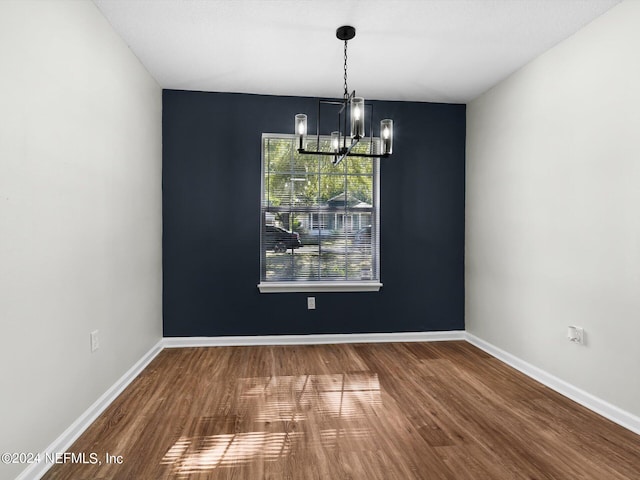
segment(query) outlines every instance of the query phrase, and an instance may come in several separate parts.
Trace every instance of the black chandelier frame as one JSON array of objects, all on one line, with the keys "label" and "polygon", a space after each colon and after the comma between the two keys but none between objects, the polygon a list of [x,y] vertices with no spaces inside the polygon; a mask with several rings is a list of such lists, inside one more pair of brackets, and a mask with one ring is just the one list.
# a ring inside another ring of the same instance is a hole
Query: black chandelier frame
[{"label": "black chandelier frame", "polygon": [[[355,89],[351,94],[342,101],[323,99],[318,100],[316,138],[316,150],[308,150],[304,148],[304,139],[300,135],[297,152],[304,155],[315,155],[334,156],[332,163],[337,166],[346,156],[370,158],[387,158],[392,154],[386,153],[379,154],[372,152],[374,145],[373,128],[370,128],[370,153],[362,153],[352,152],[352,149],[366,136],[362,137],[358,135],[350,138],[350,142],[347,146],[347,134],[342,135],[342,131],[347,131],[347,118],[346,111],[351,100],[355,95]],[[327,105],[340,106],[338,113],[338,132],[340,132],[338,140],[339,149],[330,151],[320,151],[320,130],[322,105]],[[373,105],[365,104],[365,108],[369,106],[369,125],[372,125],[373,113]]]},{"label": "black chandelier frame", "polygon": [[[362,114],[363,126],[367,110],[369,109],[370,140],[369,153],[352,152],[353,148],[363,139],[367,137],[358,133],[347,135],[347,111],[354,108],[349,106],[355,97],[355,89],[349,95],[347,83],[347,42],[355,37],[356,31],[354,27],[346,25],[339,27],[336,31],[336,37],[344,42],[344,94],[342,100],[318,99],[316,138],[316,150],[309,150],[305,149],[306,136],[306,115],[299,115],[304,117],[305,130],[304,134],[298,134],[299,141],[297,151],[301,155],[314,155],[333,156],[332,164],[337,165],[348,156],[370,158],[386,158],[391,155],[392,135],[392,120],[383,120],[391,123],[391,139],[384,140],[381,138],[378,147],[383,153],[374,153],[373,120],[373,105],[364,103],[362,98]],[[337,131],[332,133],[331,151],[320,151],[320,136],[321,114],[323,105],[339,106]],[[337,143],[334,137],[337,132]],[[349,136],[350,142],[346,143]],[[364,127],[361,128],[364,134]],[[351,111],[351,116],[355,113]]]}]

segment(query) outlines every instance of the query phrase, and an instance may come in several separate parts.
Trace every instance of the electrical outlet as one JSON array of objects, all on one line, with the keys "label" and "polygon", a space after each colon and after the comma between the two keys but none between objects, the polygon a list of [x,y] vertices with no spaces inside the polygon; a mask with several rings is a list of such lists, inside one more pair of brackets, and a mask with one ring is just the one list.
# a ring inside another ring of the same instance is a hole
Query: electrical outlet
[{"label": "electrical outlet", "polygon": [[316,308],[315,297],[308,297],[307,300],[307,306],[309,310],[315,309]]},{"label": "electrical outlet", "polygon": [[95,330],[90,333],[91,347],[91,352],[94,352],[99,349],[100,344],[99,343],[98,330]]},{"label": "electrical outlet", "polygon": [[582,327],[573,326],[569,326],[568,329],[567,336],[570,341],[581,345],[584,344],[584,331]]}]

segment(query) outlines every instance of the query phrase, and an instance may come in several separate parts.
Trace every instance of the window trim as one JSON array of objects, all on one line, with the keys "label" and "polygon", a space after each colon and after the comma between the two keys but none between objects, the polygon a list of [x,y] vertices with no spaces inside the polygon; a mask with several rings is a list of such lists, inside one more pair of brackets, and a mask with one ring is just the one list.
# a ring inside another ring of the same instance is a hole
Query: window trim
[{"label": "window trim", "polygon": [[[266,281],[260,280],[257,286],[260,293],[310,293],[333,292],[378,292],[383,285],[380,280],[380,212],[381,208],[380,187],[380,166],[379,159],[376,159],[374,164],[373,187],[373,194],[376,201],[376,206],[374,210],[376,230],[377,261],[378,279],[374,280],[332,281],[306,281],[302,280],[284,281]],[[268,138],[290,138],[295,140],[296,135],[291,134],[263,133],[261,137],[261,183],[260,208],[262,213],[265,183],[264,141]],[[372,141],[379,147],[380,143],[379,137],[372,137]],[[260,227],[262,230],[262,218]],[[262,258],[261,260],[261,271],[262,269]]]},{"label": "window trim", "polygon": [[291,281],[289,282],[261,282],[257,285],[261,293],[309,293],[313,292],[317,293],[326,292],[364,292],[379,291],[383,284],[376,281],[317,281]]}]

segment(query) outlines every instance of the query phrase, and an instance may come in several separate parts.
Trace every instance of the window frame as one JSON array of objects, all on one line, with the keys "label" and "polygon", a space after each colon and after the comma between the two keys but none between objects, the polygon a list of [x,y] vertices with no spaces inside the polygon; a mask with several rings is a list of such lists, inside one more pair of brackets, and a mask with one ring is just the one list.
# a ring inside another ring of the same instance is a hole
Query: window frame
[{"label": "window frame", "polygon": [[[371,254],[374,265],[372,270],[377,273],[377,279],[367,280],[305,280],[271,281],[263,280],[264,260],[265,256],[263,232],[266,225],[264,212],[265,186],[265,147],[267,139],[282,139],[296,141],[297,136],[292,134],[262,133],[261,142],[261,164],[260,217],[260,280],[257,286],[261,293],[291,293],[336,292],[368,292],[379,291],[383,285],[380,280],[381,273],[380,266],[380,172],[379,158],[372,158],[372,183],[373,205],[372,213],[375,227],[372,232],[372,248],[376,250]],[[372,141],[375,149],[379,151],[380,141],[378,137],[366,138]],[[330,141],[330,136],[320,136],[320,140]]]}]

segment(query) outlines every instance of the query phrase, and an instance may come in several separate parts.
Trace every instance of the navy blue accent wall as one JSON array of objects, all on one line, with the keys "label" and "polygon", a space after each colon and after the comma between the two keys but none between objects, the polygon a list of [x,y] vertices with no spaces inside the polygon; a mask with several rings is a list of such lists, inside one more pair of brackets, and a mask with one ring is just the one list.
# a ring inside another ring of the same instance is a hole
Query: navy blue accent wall
[{"label": "navy blue accent wall", "polygon": [[[260,294],[257,288],[260,272],[259,234],[260,230],[261,133],[293,133],[293,115],[305,111],[309,116],[309,131],[314,132],[317,101],[311,98],[177,91],[163,91],[163,316],[165,336],[204,336],[431,331],[464,329],[464,197],[465,175],[465,105],[373,101],[376,130],[380,118],[394,118],[394,156],[381,160],[381,280],[384,285],[380,292],[293,294]],[[316,297],[317,309],[310,311],[305,307],[308,294]]]}]

